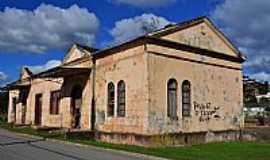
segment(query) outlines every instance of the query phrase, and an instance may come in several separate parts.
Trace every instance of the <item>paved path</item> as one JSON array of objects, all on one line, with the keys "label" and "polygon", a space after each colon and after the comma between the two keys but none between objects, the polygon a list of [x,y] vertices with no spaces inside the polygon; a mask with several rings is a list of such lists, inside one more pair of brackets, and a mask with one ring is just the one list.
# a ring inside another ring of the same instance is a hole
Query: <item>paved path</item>
[{"label": "paved path", "polygon": [[29,138],[28,136],[24,136],[20,135],[4,130],[0,128],[0,159],[3,160],[132,160],[151,159],[147,157],[143,157],[135,155],[131,155],[123,153],[105,150],[93,147],[86,147],[70,144],[65,144],[56,142],[46,141],[42,139],[34,138]]}]

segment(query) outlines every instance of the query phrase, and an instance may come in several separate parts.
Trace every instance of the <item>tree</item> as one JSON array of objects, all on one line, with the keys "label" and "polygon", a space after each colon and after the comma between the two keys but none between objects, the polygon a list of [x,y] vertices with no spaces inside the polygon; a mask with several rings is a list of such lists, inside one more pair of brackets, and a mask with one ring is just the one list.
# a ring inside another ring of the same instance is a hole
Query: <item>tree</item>
[{"label": "tree", "polygon": [[243,90],[244,94],[244,103],[245,107],[250,108],[256,106],[258,106],[258,103],[256,97],[257,88],[256,87],[254,84],[244,84],[244,89],[243,87],[244,91]]},{"label": "tree", "polygon": [[7,113],[8,109],[8,101],[9,95],[8,97],[8,92],[2,91],[0,89],[0,113]]},{"label": "tree", "polygon": [[260,83],[258,88],[259,90],[259,94],[267,94],[269,91],[269,85],[267,81],[263,83]]}]

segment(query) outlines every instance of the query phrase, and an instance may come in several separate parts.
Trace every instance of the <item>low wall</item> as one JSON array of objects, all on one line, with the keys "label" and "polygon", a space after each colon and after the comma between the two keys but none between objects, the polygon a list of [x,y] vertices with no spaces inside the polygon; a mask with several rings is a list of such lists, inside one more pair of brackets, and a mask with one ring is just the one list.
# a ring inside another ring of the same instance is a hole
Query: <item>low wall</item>
[{"label": "low wall", "polygon": [[235,141],[240,140],[240,131],[238,130],[228,130],[226,131],[205,132],[187,133],[176,133],[172,134],[154,135],[143,135],[128,133],[116,133],[96,132],[95,135],[95,139],[106,142],[110,143],[125,144],[143,146],[150,147],[167,146],[188,145],[200,144],[207,143],[216,142],[231,141]]}]

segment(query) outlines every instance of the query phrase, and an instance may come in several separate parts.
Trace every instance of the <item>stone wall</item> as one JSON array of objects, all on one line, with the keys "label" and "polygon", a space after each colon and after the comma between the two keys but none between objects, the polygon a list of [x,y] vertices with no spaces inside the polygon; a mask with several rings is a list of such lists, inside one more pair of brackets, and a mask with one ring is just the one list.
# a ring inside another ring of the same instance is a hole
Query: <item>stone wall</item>
[{"label": "stone wall", "polygon": [[183,133],[174,133],[166,134],[150,135],[146,135],[130,133],[116,133],[100,132],[96,132],[95,135],[95,139],[110,143],[123,144],[134,145],[148,147],[157,147],[187,145],[193,145],[200,144],[217,142],[232,141],[237,141],[241,139],[239,130],[225,130],[227,131],[209,132],[205,132]]}]

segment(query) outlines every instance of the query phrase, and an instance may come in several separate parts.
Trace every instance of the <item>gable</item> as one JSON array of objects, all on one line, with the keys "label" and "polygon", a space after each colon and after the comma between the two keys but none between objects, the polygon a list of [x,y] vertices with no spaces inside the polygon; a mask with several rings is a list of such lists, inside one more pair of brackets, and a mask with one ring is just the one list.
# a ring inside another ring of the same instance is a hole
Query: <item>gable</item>
[{"label": "gable", "polygon": [[211,22],[206,19],[203,19],[200,23],[196,23],[196,24],[185,27],[179,30],[177,30],[171,33],[163,35],[159,38],[168,40],[188,45],[196,47],[226,54],[231,56],[238,57],[239,57],[239,51],[236,49],[234,47],[227,39],[224,35],[213,26]]},{"label": "gable", "polygon": [[89,56],[90,56],[91,53],[81,48],[75,44],[76,45],[73,45],[64,58],[63,63],[68,63],[84,57]]},{"label": "gable", "polygon": [[27,67],[23,67],[20,74],[20,80],[21,80],[31,77],[33,74]]}]

